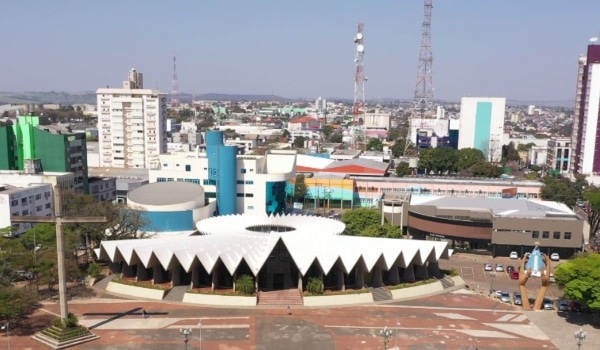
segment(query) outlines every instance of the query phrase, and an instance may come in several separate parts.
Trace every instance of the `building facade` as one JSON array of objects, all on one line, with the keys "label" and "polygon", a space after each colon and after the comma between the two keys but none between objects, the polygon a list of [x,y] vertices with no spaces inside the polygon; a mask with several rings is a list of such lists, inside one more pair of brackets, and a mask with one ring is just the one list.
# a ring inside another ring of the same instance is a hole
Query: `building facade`
[{"label": "building facade", "polygon": [[506,98],[463,97],[461,100],[460,123],[460,128],[458,140],[458,149],[475,148],[482,151],[489,161],[497,162],[500,161],[501,156]]},{"label": "building facade", "polygon": [[205,197],[210,201],[217,199],[219,215],[250,213],[281,213],[285,212],[286,192],[286,183],[296,175],[296,155],[295,151],[272,150],[263,156],[255,155],[238,155],[238,150],[236,146],[226,146],[223,141],[223,131],[208,131],[206,135],[206,153],[195,152],[189,153],[184,152],[160,155],[160,162],[149,170],[149,183],[175,181],[201,184],[205,189]]},{"label": "building facade", "polygon": [[547,152],[546,159],[546,164],[548,171],[553,174],[566,174],[569,172],[571,165],[571,138],[551,138],[548,142]]},{"label": "building facade", "polygon": [[600,45],[588,45],[587,51],[587,55],[579,58],[575,107],[572,136],[571,151],[573,158],[571,162],[571,169],[573,173],[588,175],[596,175],[600,174],[600,136],[598,119],[600,115]]},{"label": "building facade", "polygon": [[[72,133],[68,130],[50,126],[41,126],[38,115],[20,116],[16,125],[0,127],[0,170],[20,170],[27,173],[50,172],[70,172],[74,174],[74,190],[83,193],[87,193],[88,186],[87,146],[85,133]],[[38,169],[27,169],[33,167]]]},{"label": "building facade", "polygon": [[53,193],[51,184],[45,184],[38,183],[34,184],[27,184],[22,186],[4,185],[0,185],[0,228],[12,227],[12,231],[5,236],[19,237],[24,232],[32,227],[33,223],[18,223],[12,224],[11,220],[11,216],[49,216],[53,214]]},{"label": "building facade", "polygon": [[97,90],[98,132],[100,167],[131,168],[149,168],[158,161],[158,155],[167,151],[166,113],[167,107],[166,95],[157,90],[143,89],[142,74],[132,69],[129,74],[129,79],[123,82],[123,89],[102,88]]}]

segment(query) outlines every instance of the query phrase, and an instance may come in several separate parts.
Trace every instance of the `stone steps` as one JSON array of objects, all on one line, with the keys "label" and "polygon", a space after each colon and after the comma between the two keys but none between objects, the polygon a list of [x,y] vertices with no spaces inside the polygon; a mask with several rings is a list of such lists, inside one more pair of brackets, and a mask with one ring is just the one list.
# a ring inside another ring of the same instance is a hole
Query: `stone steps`
[{"label": "stone steps", "polygon": [[259,292],[258,299],[258,305],[262,306],[269,305],[303,305],[303,301],[301,293],[298,289],[286,289],[288,290],[267,291],[263,291]]},{"label": "stone steps", "polygon": [[163,299],[165,301],[182,302],[185,294],[189,287],[188,285],[179,285],[172,288]]},{"label": "stone steps", "polygon": [[390,291],[386,288],[384,287],[380,287],[372,288],[374,287],[369,287],[369,291],[371,292],[374,301],[379,301],[392,300],[392,296]]}]

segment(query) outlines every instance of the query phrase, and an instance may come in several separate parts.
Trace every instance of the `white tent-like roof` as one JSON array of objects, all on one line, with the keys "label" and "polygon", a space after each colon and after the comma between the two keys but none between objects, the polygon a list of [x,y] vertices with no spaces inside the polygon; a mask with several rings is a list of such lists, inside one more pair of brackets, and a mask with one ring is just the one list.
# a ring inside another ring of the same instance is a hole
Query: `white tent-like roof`
[{"label": "white tent-like roof", "polygon": [[243,214],[208,218],[197,223],[197,228],[201,235],[168,238],[103,241],[96,253],[100,259],[107,259],[113,262],[124,262],[130,265],[140,263],[147,268],[159,265],[168,270],[179,265],[188,272],[200,264],[211,274],[220,259],[232,276],[243,259],[256,277],[276,245],[281,240],[302,275],[306,274],[313,263],[317,262],[326,275],[337,263],[347,274],[358,262],[370,272],[375,266],[388,270],[394,266],[406,267],[412,264],[422,265],[428,261],[435,262],[450,255],[446,242],[349,236],[341,235],[346,226],[340,221],[321,217],[289,214],[272,216],[251,214]]}]

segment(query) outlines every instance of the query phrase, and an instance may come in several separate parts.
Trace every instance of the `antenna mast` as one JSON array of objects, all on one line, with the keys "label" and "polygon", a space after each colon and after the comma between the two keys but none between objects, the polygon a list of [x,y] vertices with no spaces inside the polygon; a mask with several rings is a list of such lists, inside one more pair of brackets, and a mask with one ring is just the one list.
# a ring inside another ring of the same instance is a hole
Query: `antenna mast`
[{"label": "antenna mast", "polygon": [[175,108],[179,107],[179,95],[178,82],[176,66],[176,57],[174,54],[173,59],[173,73],[172,88],[171,103],[171,107]]},{"label": "antenna mast", "polygon": [[364,75],[363,67],[364,45],[364,37],[363,33],[364,25],[363,23],[358,23],[357,33],[354,40],[357,50],[355,58],[356,70],[355,68],[354,91],[353,114],[353,125],[360,125],[360,115],[364,113],[365,97],[364,93],[365,83],[367,79]]},{"label": "antenna mast", "polygon": [[414,96],[414,108],[415,112],[419,112],[422,119],[425,113],[433,110],[433,91],[432,68],[433,58],[431,46],[431,36],[432,0],[424,0],[424,17],[422,25],[422,34],[418,65],[418,70],[416,80]]}]

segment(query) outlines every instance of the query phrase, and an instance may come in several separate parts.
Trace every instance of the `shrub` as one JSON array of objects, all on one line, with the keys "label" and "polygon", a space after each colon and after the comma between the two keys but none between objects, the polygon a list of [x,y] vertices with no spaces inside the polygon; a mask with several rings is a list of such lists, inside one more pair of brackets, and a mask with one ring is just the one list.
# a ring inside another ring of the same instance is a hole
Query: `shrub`
[{"label": "shrub", "polygon": [[51,323],[53,327],[64,328],[70,328],[77,327],[78,325],[78,320],[77,316],[72,313],[69,313],[67,319],[66,317],[65,322],[63,325],[62,319],[59,317],[53,319]]},{"label": "shrub", "polygon": [[316,277],[310,277],[308,280],[307,287],[306,285],[306,290],[313,294],[322,294],[323,292],[323,282],[320,278]]},{"label": "shrub", "polygon": [[236,292],[247,295],[251,295],[254,293],[255,289],[254,278],[249,275],[245,274],[243,275],[242,275],[236,280],[235,287]]},{"label": "shrub", "polygon": [[87,269],[87,274],[93,278],[100,276],[100,266],[96,263],[90,263]]}]

